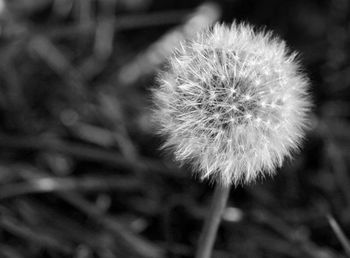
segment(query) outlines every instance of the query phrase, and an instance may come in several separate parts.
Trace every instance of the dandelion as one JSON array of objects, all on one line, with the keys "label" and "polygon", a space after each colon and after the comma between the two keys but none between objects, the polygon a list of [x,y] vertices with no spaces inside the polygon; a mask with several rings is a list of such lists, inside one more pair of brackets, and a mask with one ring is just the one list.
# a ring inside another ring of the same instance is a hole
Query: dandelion
[{"label": "dandelion", "polygon": [[176,159],[183,163],[188,162],[193,165],[195,172],[203,179],[210,179],[226,186],[251,182],[262,176],[273,174],[276,168],[282,165],[285,158],[290,156],[293,151],[298,149],[306,127],[310,101],[308,95],[308,81],[300,69],[295,52],[290,52],[283,41],[268,32],[257,31],[249,25],[233,23],[230,27],[219,24],[199,32],[195,38],[182,43],[169,59],[166,69],[159,74],[159,87],[154,90],[154,99],[156,106],[154,116],[160,126],[159,132],[167,137],[164,147],[173,149]]},{"label": "dandelion", "polygon": [[282,165],[284,158],[291,156],[292,150],[297,150],[306,127],[310,101],[308,95],[308,81],[301,71],[294,52],[289,52],[284,42],[268,32],[255,31],[250,25],[233,23],[231,27],[219,24],[210,29],[203,30],[194,39],[183,42],[170,58],[167,68],[159,74],[159,88],[154,90],[155,110],[154,115],[160,126],[160,133],[168,136],[164,146],[173,149],[177,160],[184,162],[189,161],[203,180],[207,178],[217,182],[211,206],[199,240],[196,258],[210,258],[220,221],[229,195],[231,184],[247,183],[255,180],[260,176],[273,173],[277,167]]}]

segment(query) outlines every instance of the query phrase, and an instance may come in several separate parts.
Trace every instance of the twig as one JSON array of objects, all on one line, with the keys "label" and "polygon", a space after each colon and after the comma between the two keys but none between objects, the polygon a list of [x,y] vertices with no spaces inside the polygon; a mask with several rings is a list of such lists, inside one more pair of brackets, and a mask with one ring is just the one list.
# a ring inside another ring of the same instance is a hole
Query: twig
[{"label": "twig", "polygon": [[68,59],[53,43],[48,37],[42,35],[40,36],[36,36],[30,40],[29,44],[29,48],[37,54],[41,58],[46,62],[49,67],[65,80],[66,83],[74,89],[75,93],[80,97],[84,97],[85,80],[78,70],[75,69],[75,68]]},{"label": "twig", "polygon": [[[80,248],[76,245],[82,246],[83,245],[93,250],[102,250],[110,252],[116,255],[121,251],[120,246],[113,241],[109,241],[115,237],[111,234],[106,233],[106,231],[99,226],[97,226],[92,223],[86,224],[84,220],[80,220],[67,215],[65,210],[62,212],[58,211],[56,207],[51,206],[34,199],[24,198],[15,202],[16,207],[21,214],[21,221],[25,221],[27,224],[41,228],[41,225],[51,225],[48,227],[43,227],[46,233],[57,239],[64,239],[65,242],[72,243],[75,248]],[[38,220],[42,223],[37,224]]]},{"label": "twig", "polygon": [[[152,13],[142,14],[137,14],[121,15],[115,18],[114,23],[114,29],[118,31],[143,28],[155,26],[160,26],[176,24],[184,20],[184,18],[191,12],[188,10],[179,10],[175,11],[161,11]],[[95,22],[85,22],[77,25],[60,26],[55,28],[52,28],[48,31],[44,29],[40,30],[41,33],[50,36],[48,37],[59,38],[64,37],[75,36],[78,34],[93,34],[97,26]]]},{"label": "twig", "polygon": [[15,247],[9,245],[1,244],[0,245],[0,257],[13,258],[24,258],[25,256],[17,250],[16,249]]},{"label": "twig", "polygon": [[182,40],[190,38],[201,29],[214,23],[220,16],[220,11],[219,6],[214,3],[207,2],[200,5],[186,21],[184,24],[178,26],[163,36],[157,41],[150,46],[150,47],[121,68],[117,74],[119,82],[123,85],[130,85],[134,83],[143,76],[152,73],[158,66],[162,64],[173,50],[179,45]]},{"label": "twig", "polygon": [[210,258],[215,241],[217,233],[224,210],[225,209],[230,190],[230,187],[218,184],[215,186],[215,190],[211,205],[211,207],[200,237],[197,249],[196,258]]},{"label": "twig", "polygon": [[[78,193],[68,192],[60,192],[56,194],[58,196],[94,220],[106,230],[113,234],[113,236],[119,239],[120,243],[125,245],[132,252],[137,254],[142,257],[153,258],[162,258],[164,255],[164,250],[156,246],[142,237],[136,235],[123,225],[114,219],[110,216],[106,215],[104,210],[88,201]],[[26,179],[31,179],[38,175],[43,177],[46,173],[41,171],[37,171],[34,173],[30,171],[26,171],[29,172],[25,176]]]},{"label": "twig", "polygon": [[315,258],[319,258],[321,253],[326,257],[332,258],[333,257],[339,257],[334,251],[329,248],[325,247],[321,247],[315,243],[310,239],[308,235],[304,234],[296,228],[292,227],[277,216],[271,213],[266,213],[266,211],[259,210],[255,210],[252,215],[259,223],[263,223],[268,226],[277,233],[289,241],[297,245],[299,249],[311,257]]},{"label": "twig", "polygon": [[44,246],[48,246],[62,253],[68,254],[72,254],[73,248],[67,243],[63,243],[52,237],[46,234],[37,231],[33,231],[32,229],[21,224],[17,221],[15,221],[4,214],[0,215],[0,227],[13,234],[34,242],[36,242]]},{"label": "twig", "polygon": [[74,2],[75,5],[73,5],[75,13],[75,15],[80,24],[83,24],[89,22],[92,18],[92,1],[90,0],[79,0]]},{"label": "twig", "polygon": [[102,163],[120,168],[124,168],[132,170],[137,170],[141,169],[144,173],[149,171],[180,177],[185,175],[178,170],[178,169],[170,167],[156,160],[144,158],[140,158],[137,163],[129,161],[116,152],[102,148],[92,147],[82,144],[68,142],[61,140],[42,137],[33,137],[13,136],[0,133],[0,148],[8,148],[28,150],[37,150],[57,152],[72,156],[78,159]]},{"label": "twig", "polygon": [[30,179],[25,182],[16,183],[3,185],[0,189],[0,199],[12,198],[21,195],[37,193],[59,192],[66,191],[96,191],[116,189],[124,191],[132,191],[140,188],[140,181],[133,179],[127,179],[119,177],[91,177],[75,178],[69,177],[63,178],[43,177],[32,179]]},{"label": "twig", "polygon": [[328,214],[327,217],[329,223],[332,229],[342,246],[348,258],[349,256],[350,258],[350,244],[349,240],[344,233],[337,222],[332,215]]},{"label": "twig", "polygon": [[132,247],[134,251],[143,257],[154,258],[163,257],[164,255],[163,250],[157,247],[151,243],[144,239],[139,236],[136,236],[127,230],[124,226],[120,224],[115,220],[108,216],[104,214],[104,212],[94,205],[87,201],[82,197],[77,194],[69,193],[61,193],[59,196],[75,207],[77,208],[95,220],[100,224],[107,230],[111,232],[126,244],[130,247]]},{"label": "twig", "polygon": [[115,28],[114,17],[115,1],[101,0],[100,2],[101,8],[101,12],[97,20],[97,25],[95,34],[94,51],[95,56],[100,60],[107,60],[111,55],[113,51],[113,44]]}]

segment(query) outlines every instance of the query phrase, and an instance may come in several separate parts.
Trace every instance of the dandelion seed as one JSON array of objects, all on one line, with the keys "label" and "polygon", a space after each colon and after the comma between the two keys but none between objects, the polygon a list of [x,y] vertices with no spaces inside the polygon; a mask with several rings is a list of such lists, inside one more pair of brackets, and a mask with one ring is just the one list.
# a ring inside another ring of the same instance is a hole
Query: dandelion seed
[{"label": "dandelion seed", "polygon": [[261,84],[261,80],[257,78],[257,79],[254,80],[255,85],[257,86]]},{"label": "dandelion seed", "polygon": [[245,117],[248,121],[249,120],[252,118],[252,115],[248,113],[245,115]]},{"label": "dandelion seed", "polygon": [[249,95],[247,95],[243,98],[247,101],[249,101],[251,98],[251,96]]},{"label": "dandelion seed", "polygon": [[308,120],[307,115],[311,106],[308,94],[308,80],[300,71],[300,67],[296,59],[296,53],[289,52],[284,42],[270,33],[256,31],[251,26],[233,23],[231,26],[217,25],[212,28],[201,31],[194,39],[183,42],[170,58],[167,68],[159,74],[159,87],[154,90],[154,99],[156,106],[154,117],[160,126],[159,132],[167,137],[164,147],[172,148],[178,161],[191,163],[201,178],[210,178],[225,185],[247,183],[265,175],[273,174],[275,170],[292,151],[298,149]]},{"label": "dandelion seed", "polygon": [[231,87],[230,90],[231,95],[232,95],[236,94],[236,92],[235,88]]}]

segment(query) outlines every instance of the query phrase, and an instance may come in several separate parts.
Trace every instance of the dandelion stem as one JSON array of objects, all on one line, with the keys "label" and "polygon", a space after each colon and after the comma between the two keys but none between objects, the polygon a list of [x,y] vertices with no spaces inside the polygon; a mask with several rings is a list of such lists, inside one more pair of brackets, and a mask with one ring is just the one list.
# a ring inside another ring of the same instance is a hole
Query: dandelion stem
[{"label": "dandelion stem", "polygon": [[210,211],[207,217],[199,239],[196,255],[195,258],[210,258],[215,241],[217,233],[220,223],[223,212],[226,205],[230,190],[230,186],[224,186],[218,183],[215,187],[215,191],[212,200]]}]

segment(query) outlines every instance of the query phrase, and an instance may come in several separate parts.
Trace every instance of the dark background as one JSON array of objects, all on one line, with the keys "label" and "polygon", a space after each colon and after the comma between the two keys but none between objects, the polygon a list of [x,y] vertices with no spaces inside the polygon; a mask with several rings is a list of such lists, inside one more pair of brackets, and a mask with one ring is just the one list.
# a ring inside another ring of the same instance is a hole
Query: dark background
[{"label": "dark background", "polygon": [[350,245],[346,238],[350,233],[350,177],[349,173],[350,149],[350,89],[350,2],[346,0],[291,0],[287,1],[269,0],[242,0],[205,3],[200,1],[126,0],[0,0],[0,257],[12,258],[71,257],[77,258],[148,257],[192,257],[212,192],[212,186],[193,177],[189,167],[178,167],[170,155],[158,151],[163,139],[155,134],[155,129],[150,120],[150,94],[156,72],[180,40],[190,37],[202,27],[218,21],[246,21],[263,28],[271,29],[287,41],[291,49],[299,51],[304,68],[312,83],[311,90],[314,102],[311,128],[307,135],[302,151],[284,165],[275,176],[248,186],[232,189],[229,203],[220,228],[213,257],[268,258],[292,257],[321,258],[350,257]]}]

